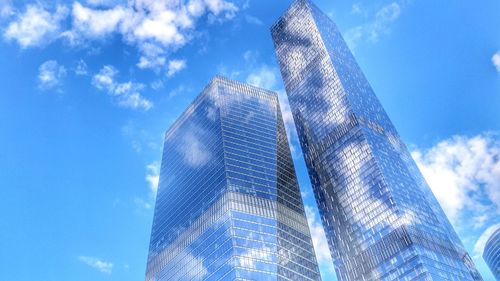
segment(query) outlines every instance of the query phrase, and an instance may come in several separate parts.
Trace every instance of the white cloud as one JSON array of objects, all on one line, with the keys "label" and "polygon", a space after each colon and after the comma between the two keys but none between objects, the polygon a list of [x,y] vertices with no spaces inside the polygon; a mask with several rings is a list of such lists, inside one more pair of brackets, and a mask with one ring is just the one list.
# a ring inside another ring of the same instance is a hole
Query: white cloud
[{"label": "white cloud", "polygon": [[113,93],[115,85],[114,78],[114,77],[117,73],[117,70],[113,67],[109,65],[106,65],[100,70],[98,74],[94,75],[93,80],[92,82],[94,86],[101,90],[106,90]]},{"label": "white cloud", "polygon": [[311,232],[311,236],[319,266],[322,268],[324,268],[332,274],[335,272],[333,267],[333,263],[330,252],[325,232],[323,226],[317,217],[316,214],[311,206],[306,205],[305,207],[306,215],[309,226]]},{"label": "white cloud", "polygon": [[171,10],[166,9],[158,13],[155,13],[151,16],[142,20],[138,25],[132,28],[130,36],[137,40],[142,41],[154,40],[164,46],[172,46],[172,47],[184,45],[187,40],[186,34],[180,31],[181,29],[190,28],[193,24],[190,17],[186,15],[186,11],[182,10],[177,13]]},{"label": "white cloud", "polygon": [[87,66],[86,62],[82,59],[80,59],[77,63],[76,67],[75,67],[74,71],[76,75],[87,75],[88,73]]},{"label": "white cloud", "polygon": [[114,67],[107,65],[102,68],[92,79],[92,84],[98,89],[105,92],[109,95],[113,97],[116,102],[119,106],[127,108],[148,110],[153,106],[152,102],[145,98],[139,93],[144,87],[144,85],[140,83],[129,82],[119,83],[115,81],[115,76],[119,73]]},{"label": "white cloud", "polygon": [[482,256],[484,249],[486,243],[492,234],[499,228],[500,228],[500,223],[491,226],[486,229],[481,235],[477,241],[474,246],[474,256],[477,258]]},{"label": "white cloud", "polygon": [[[399,2],[393,2],[383,7],[376,12],[372,20],[362,25],[357,26],[352,28],[346,32],[345,37],[346,41],[351,48],[355,49],[359,42],[366,39],[371,42],[377,42],[382,34],[386,34],[390,32],[390,25],[400,17],[401,11],[404,6],[405,2],[404,0]],[[361,13],[362,11],[359,5],[355,4],[352,8],[352,13]]]},{"label": "white cloud", "polygon": [[38,80],[39,87],[42,89],[50,89],[60,85],[62,80],[66,75],[66,70],[64,66],[60,65],[54,60],[49,60],[40,65],[39,69]]},{"label": "white cloud", "polygon": [[[140,59],[136,66],[143,69],[149,68],[154,70],[165,69],[167,55],[184,45],[194,37],[197,21],[206,15],[209,22],[222,21],[233,18],[238,9],[233,3],[223,0],[183,0],[179,1],[163,0],[132,0],[128,1],[110,0],[87,0],[85,4],[78,1],[73,2],[70,12],[65,6],[57,6],[56,11],[52,13],[40,5],[26,5],[26,11],[11,22],[4,33],[4,37],[8,40],[16,40],[22,48],[42,45],[50,42],[56,38],[63,38],[73,46],[87,46],[89,42],[106,38],[115,35],[119,35],[125,43],[137,47],[140,55]],[[2,15],[10,15],[13,11],[9,0],[0,0],[0,11]],[[71,22],[71,26],[61,26],[67,22]],[[168,72],[175,73],[175,69],[168,68]],[[69,21],[65,21],[69,13],[71,15]]]},{"label": "white cloud", "polygon": [[113,263],[99,259],[99,258],[84,256],[79,256],[78,259],[89,266],[98,270],[103,273],[110,274],[112,273],[113,265]]},{"label": "white cloud", "polygon": [[159,181],[160,169],[160,163],[158,162],[154,162],[149,164],[146,166],[147,173],[145,178],[149,185],[150,189],[154,196],[155,195],[156,195],[157,190]]},{"label": "white cloud", "polygon": [[238,11],[238,8],[232,3],[221,0],[204,0],[205,4],[207,7],[209,11],[215,15],[217,15],[223,12],[226,12],[226,18],[231,18],[235,15],[233,14]]},{"label": "white cloud", "polygon": [[133,92],[122,96],[121,97],[118,101],[118,105],[128,108],[149,110],[153,106],[152,102],[148,100],[143,97],[137,92]]},{"label": "white cloud", "polygon": [[145,199],[138,197],[134,198],[134,202],[138,207],[146,209],[151,209],[154,205],[154,203],[158,189],[159,180],[160,176],[160,162],[156,161],[151,163],[146,166],[146,172],[145,179],[148,184],[149,188],[149,192],[147,198]]},{"label": "white cloud", "polygon": [[33,5],[29,4],[26,8],[25,12],[17,16],[17,19],[11,22],[7,27],[4,33],[4,37],[8,40],[15,40],[23,48],[45,44],[55,38],[60,30],[62,21],[67,17],[68,9],[63,6],[57,6],[56,11],[52,13],[46,10],[42,7],[38,5]]},{"label": "white cloud", "polygon": [[163,66],[166,61],[165,54],[186,44],[191,38],[196,25],[196,21],[206,13],[213,19],[220,17],[227,19],[232,18],[238,9],[234,4],[221,0],[189,0],[181,1],[159,0],[155,1],[145,0],[132,0],[124,4],[120,4],[105,8],[101,6],[111,6],[97,1],[92,1],[93,6],[97,5],[101,8],[87,7],[78,2],[74,2],[72,12],[73,24],[72,29],[65,32],[63,36],[75,44],[81,43],[81,41],[101,38],[115,34],[121,35],[125,42],[138,47],[141,57],[137,67],[144,68],[155,68]]},{"label": "white cloud", "polygon": [[187,5],[187,9],[189,13],[190,14],[195,17],[199,17],[200,16],[205,12],[205,8],[204,1],[202,0],[192,0],[194,1],[189,1],[189,3]]},{"label": "white cloud", "polygon": [[500,73],[500,51],[496,52],[492,57],[492,62],[495,67],[498,73],[499,71]]},{"label": "white cloud", "polygon": [[138,64],[137,62],[137,66],[142,69],[156,69],[164,65],[165,65],[166,59],[165,57],[157,56],[153,56],[149,57],[145,56],[141,56],[139,62]]},{"label": "white cloud", "polygon": [[276,86],[277,80],[276,70],[266,65],[263,65],[255,71],[251,73],[247,76],[246,81],[248,84],[270,90],[274,88]]},{"label": "white cloud", "polygon": [[440,142],[426,151],[416,150],[411,153],[420,169],[450,220],[456,224],[463,213],[475,218],[469,222],[477,226],[483,224],[487,220],[484,215],[493,218],[500,213],[500,142],[497,135],[487,134],[473,137],[456,136]]},{"label": "white cloud", "polygon": [[155,71],[155,72],[159,72],[165,65],[167,60],[166,57],[166,51],[161,45],[149,42],[146,42],[139,45],[139,48],[141,55],[139,62],[137,64],[138,67],[142,69],[151,69]]},{"label": "white cloud", "polygon": [[185,60],[181,60],[175,59],[177,60],[170,60],[168,64],[167,77],[171,77],[175,75],[177,73],[182,70],[186,67],[186,62]]},{"label": "white cloud", "polygon": [[99,10],[85,7],[78,2],[74,2],[72,9],[73,27],[76,32],[80,32],[84,35],[91,37],[101,37],[107,35],[112,32],[116,31],[119,25],[124,18],[126,14],[125,8],[119,5],[109,9]]},{"label": "white cloud", "polygon": [[13,15],[14,13],[14,9],[12,5],[11,0],[0,0],[0,19],[5,18],[7,18]]}]

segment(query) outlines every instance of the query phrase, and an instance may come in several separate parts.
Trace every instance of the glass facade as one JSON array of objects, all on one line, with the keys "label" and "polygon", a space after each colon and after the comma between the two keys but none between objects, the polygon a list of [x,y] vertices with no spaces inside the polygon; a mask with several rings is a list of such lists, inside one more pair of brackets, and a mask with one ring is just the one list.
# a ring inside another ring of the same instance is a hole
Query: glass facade
[{"label": "glass facade", "polygon": [[318,206],[336,271],[339,280],[482,280],[473,263],[410,155],[343,39],[336,25],[309,0],[297,0],[272,27],[271,31],[279,64]]},{"label": "glass facade", "polygon": [[483,253],[483,258],[489,267],[494,276],[496,280],[500,281],[500,226],[491,236],[486,243]]},{"label": "glass facade", "polygon": [[276,93],[268,91],[216,76],[166,133],[147,264],[146,281],[174,280],[321,280],[313,247]]}]

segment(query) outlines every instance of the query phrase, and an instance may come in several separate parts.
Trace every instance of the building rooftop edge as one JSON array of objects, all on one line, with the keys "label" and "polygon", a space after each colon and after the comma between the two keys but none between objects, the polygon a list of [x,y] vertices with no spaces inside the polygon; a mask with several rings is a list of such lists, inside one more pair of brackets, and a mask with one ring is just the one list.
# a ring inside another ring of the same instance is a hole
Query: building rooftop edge
[{"label": "building rooftop edge", "polygon": [[212,83],[217,83],[218,81],[219,80],[224,81],[231,84],[237,84],[246,87],[252,88],[257,90],[262,91],[274,96],[275,94],[277,97],[277,93],[275,91],[261,87],[257,86],[244,82],[228,78],[224,76],[216,74],[210,81],[209,84]]},{"label": "building rooftop edge", "polygon": [[[486,250],[487,247],[491,247],[491,244],[494,238],[496,238],[496,236],[500,236],[500,227],[499,225],[495,231],[493,231],[493,232],[487,240],[484,245],[484,249],[482,250]],[[483,258],[484,256],[486,252],[487,251],[483,251]]]},{"label": "building rooftop edge", "polygon": [[166,138],[191,114],[201,101],[203,97],[209,93],[209,89],[215,85],[220,85],[221,81],[222,82],[249,88],[255,90],[257,90],[277,99],[279,95],[274,91],[259,87],[246,83],[225,77],[216,73],[209,81],[196,97],[186,108],[176,119],[165,132],[164,136]]},{"label": "building rooftop edge", "polygon": [[278,19],[271,25],[270,30],[272,31],[284,17],[284,16],[288,14],[293,7],[297,5],[306,5],[308,8],[311,3],[310,0],[293,0],[293,2],[286,8]]}]

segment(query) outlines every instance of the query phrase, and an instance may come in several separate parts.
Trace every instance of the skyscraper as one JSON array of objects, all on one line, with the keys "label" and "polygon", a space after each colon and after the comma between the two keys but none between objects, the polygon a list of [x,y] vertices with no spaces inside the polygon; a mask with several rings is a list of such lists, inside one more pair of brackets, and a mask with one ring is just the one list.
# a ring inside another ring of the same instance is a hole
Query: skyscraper
[{"label": "skyscraper", "polygon": [[318,206],[339,280],[480,280],[482,279],[410,155],[347,46],[335,24],[309,0],[296,0],[271,29],[272,35],[279,64]]},{"label": "skyscraper", "polygon": [[495,230],[495,231],[489,238],[485,245],[483,253],[483,258],[489,267],[491,271],[495,277],[497,281],[500,281],[500,227]]},{"label": "skyscraper", "polygon": [[314,251],[277,98],[275,93],[216,76],[166,133],[151,237],[146,276],[146,281],[181,280],[321,280]]}]

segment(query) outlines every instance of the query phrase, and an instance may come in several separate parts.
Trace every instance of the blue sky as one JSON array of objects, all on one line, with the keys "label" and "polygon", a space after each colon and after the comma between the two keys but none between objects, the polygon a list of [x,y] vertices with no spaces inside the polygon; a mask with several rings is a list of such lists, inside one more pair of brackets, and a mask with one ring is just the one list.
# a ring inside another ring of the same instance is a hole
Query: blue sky
[{"label": "blue sky", "polygon": [[[269,27],[289,5],[289,1],[223,0],[168,1],[133,0],[19,1],[0,0],[0,125],[0,260],[3,280],[141,280],[144,276],[163,133],[216,73],[280,92],[288,130],[324,280],[335,280],[304,164],[291,121],[269,31]],[[496,0],[448,2],[421,0],[332,1],[316,0],[316,4],[336,21],[371,84],[416,160],[485,279],[494,280],[480,255],[488,233],[500,225],[500,89],[500,3]]]}]

